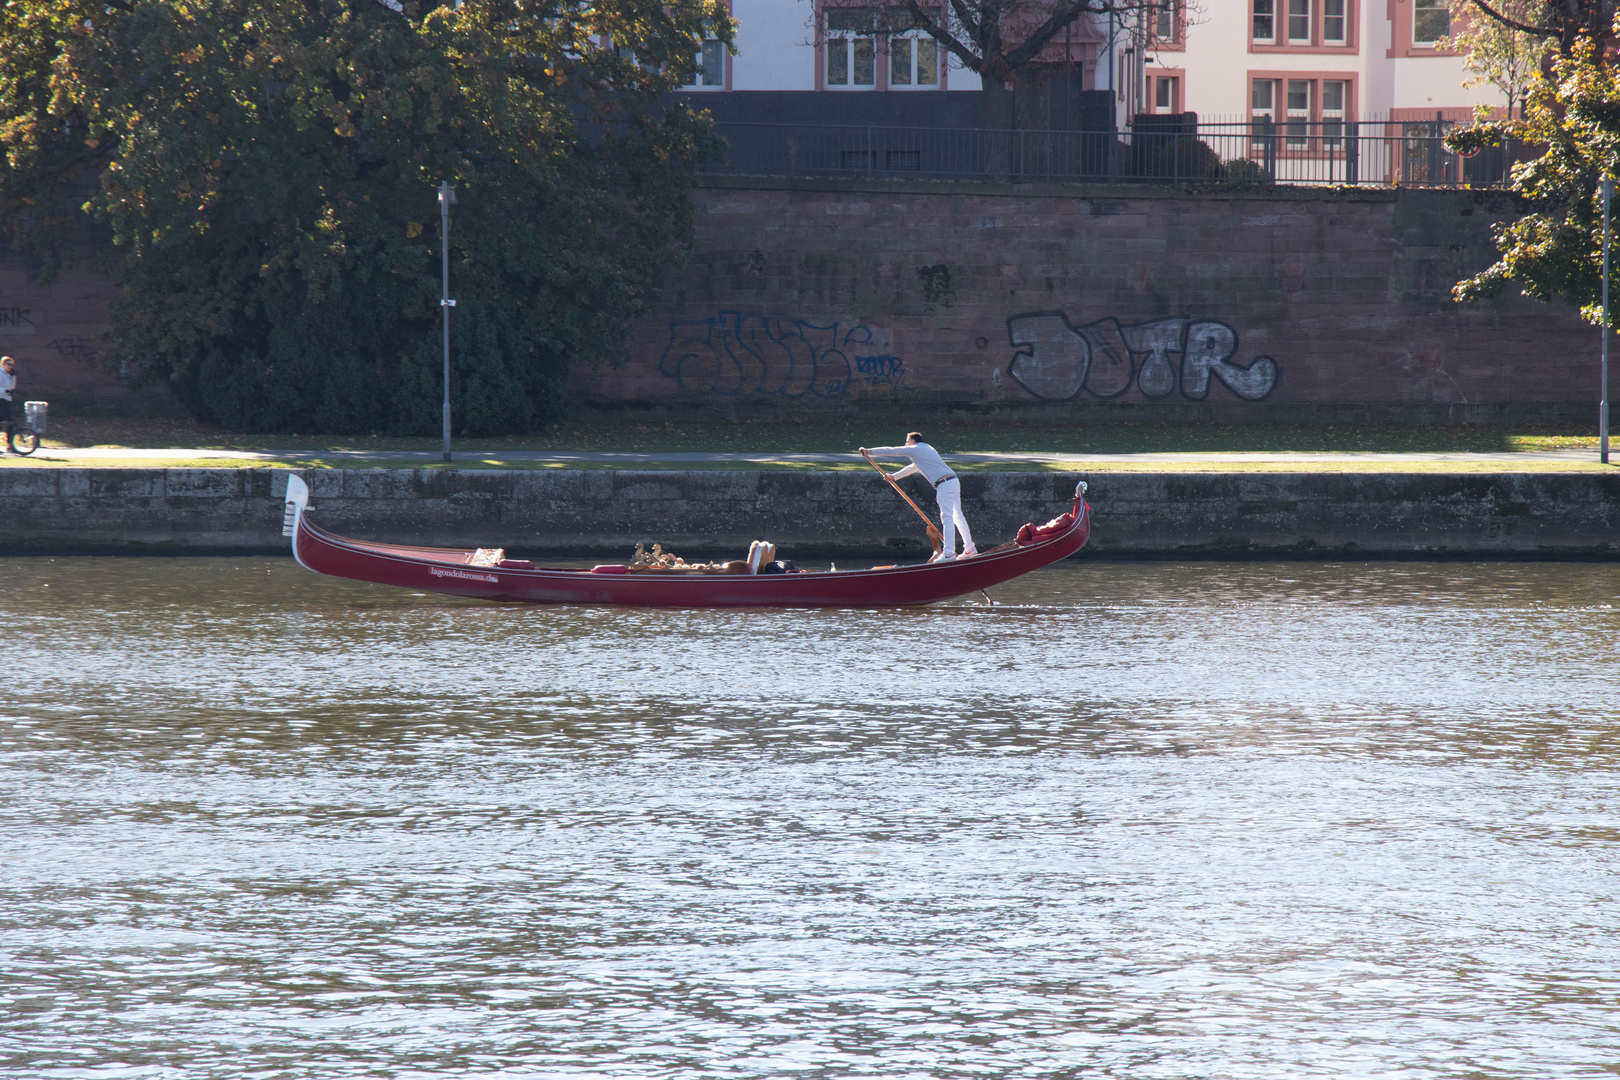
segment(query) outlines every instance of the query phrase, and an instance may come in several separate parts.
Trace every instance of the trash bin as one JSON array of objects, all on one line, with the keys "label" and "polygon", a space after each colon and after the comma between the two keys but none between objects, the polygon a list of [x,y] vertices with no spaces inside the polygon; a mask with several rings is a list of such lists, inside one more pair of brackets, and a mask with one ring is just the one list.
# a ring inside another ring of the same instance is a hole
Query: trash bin
[{"label": "trash bin", "polygon": [[46,432],[48,417],[48,401],[26,401],[24,405],[25,423],[38,434],[42,435]]}]

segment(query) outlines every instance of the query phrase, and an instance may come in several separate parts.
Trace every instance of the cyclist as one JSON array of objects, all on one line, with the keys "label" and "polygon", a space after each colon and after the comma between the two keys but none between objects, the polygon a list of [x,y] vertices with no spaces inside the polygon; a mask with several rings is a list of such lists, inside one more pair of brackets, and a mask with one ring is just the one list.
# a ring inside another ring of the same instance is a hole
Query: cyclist
[{"label": "cyclist", "polygon": [[13,392],[17,384],[15,370],[16,360],[9,356],[0,356],[0,423],[3,423],[6,441],[6,454],[18,454],[14,444],[15,430],[12,414],[12,402]]}]

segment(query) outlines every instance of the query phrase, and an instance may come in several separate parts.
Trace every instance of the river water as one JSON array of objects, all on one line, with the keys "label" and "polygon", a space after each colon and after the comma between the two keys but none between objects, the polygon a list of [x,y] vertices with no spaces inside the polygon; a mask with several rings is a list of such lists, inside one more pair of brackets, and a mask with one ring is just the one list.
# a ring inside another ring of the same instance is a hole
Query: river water
[{"label": "river water", "polygon": [[1611,564],[1063,564],[965,601],[912,611],[714,612],[493,607],[315,577],[284,559],[5,559],[0,584],[6,639],[0,726],[0,1076],[36,1078],[257,1077],[1538,1077],[1612,1075],[1620,1066],[1619,566]]}]

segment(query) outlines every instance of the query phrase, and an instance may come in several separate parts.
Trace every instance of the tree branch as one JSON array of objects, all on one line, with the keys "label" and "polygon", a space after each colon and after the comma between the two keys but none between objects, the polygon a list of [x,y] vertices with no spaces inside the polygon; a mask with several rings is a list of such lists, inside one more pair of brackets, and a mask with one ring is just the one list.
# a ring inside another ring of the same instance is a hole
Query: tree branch
[{"label": "tree branch", "polygon": [[[982,61],[949,33],[942,20],[936,24],[933,18],[918,0],[906,0],[907,9],[923,30],[958,58],[968,70],[978,72],[982,71]],[[961,0],[953,0],[953,4],[960,5]]]},{"label": "tree branch", "polygon": [[1557,38],[1561,35],[1558,30],[1546,27],[1528,25],[1506,16],[1495,10],[1484,0],[1469,0],[1473,5],[1495,21],[1514,30],[1538,36],[1553,38]]},{"label": "tree branch", "polygon": [[1062,0],[1053,7],[1047,21],[1004,56],[1009,68],[1016,70],[1033,60],[1055,37],[1057,33],[1092,9],[1091,0]]}]

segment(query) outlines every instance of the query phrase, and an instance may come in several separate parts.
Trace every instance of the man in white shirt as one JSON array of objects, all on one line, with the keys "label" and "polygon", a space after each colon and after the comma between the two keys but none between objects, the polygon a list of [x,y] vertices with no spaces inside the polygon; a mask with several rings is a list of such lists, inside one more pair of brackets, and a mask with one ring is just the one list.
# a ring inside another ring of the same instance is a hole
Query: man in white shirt
[{"label": "man in white shirt", "polygon": [[2,356],[0,360],[0,424],[3,424],[6,441],[6,454],[17,454],[14,443],[14,428],[12,414],[12,396],[17,383],[15,372],[15,359],[9,356]]},{"label": "man in white shirt", "polygon": [[942,535],[942,551],[930,561],[950,561],[955,559],[955,532],[960,529],[964,543],[963,557],[975,557],[978,553],[961,508],[960,483],[935,450],[923,440],[919,432],[910,432],[904,446],[892,447],[861,448],[860,452],[908,458],[911,463],[891,475],[895,480],[915,474],[921,474],[934,488],[941,517]]}]

